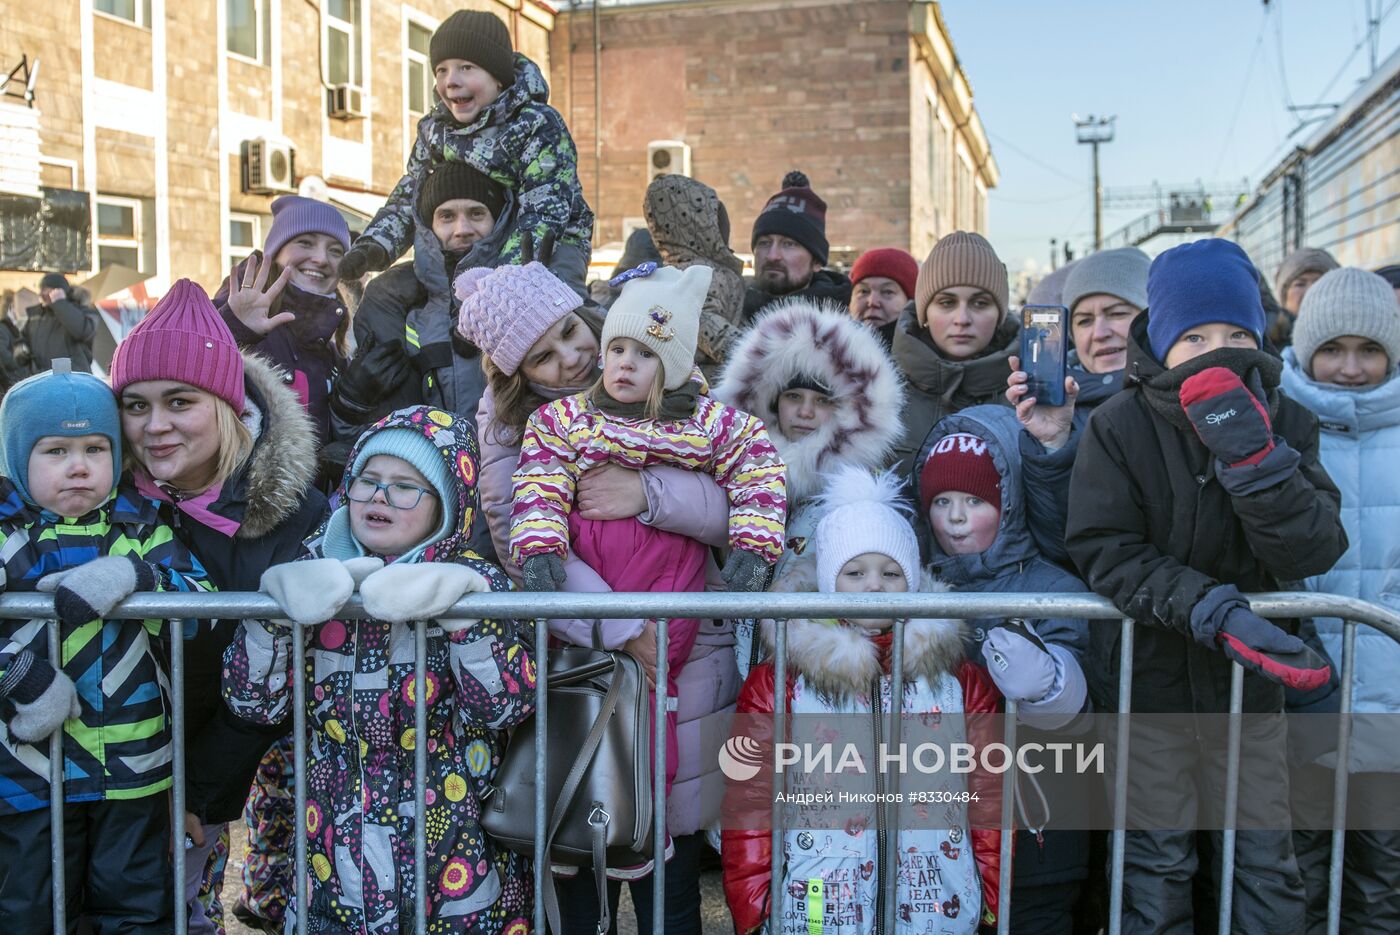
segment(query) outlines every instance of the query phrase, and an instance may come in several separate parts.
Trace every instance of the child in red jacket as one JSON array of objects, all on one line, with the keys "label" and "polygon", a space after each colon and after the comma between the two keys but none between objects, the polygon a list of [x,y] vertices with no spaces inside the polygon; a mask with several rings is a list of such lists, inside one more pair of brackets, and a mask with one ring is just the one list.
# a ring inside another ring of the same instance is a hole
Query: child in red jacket
[{"label": "child in red jacket", "polygon": [[[850,935],[871,931],[883,908],[880,883],[886,873],[897,872],[895,912],[902,930],[969,933],[996,918],[1000,833],[995,827],[999,782],[985,773],[924,775],[910,770],[898,778],[907,803],[916,790],[940,804],[920,813],[920,805],[901,805],[902,820],[892,807],[869,823],[840,809],[829,813],[830,828],[810,812],[785,826],[783,900],[772,932]],[[809,559],[794,566],[785,589],[829,593],[930,591],[941,587],[920,574],[916,537],[898,501],[898,483],[890,473],[873,478],[868,471],[847,467],[831,475]],[[892,620],[794,619],[788,625],[787,708],[794,741],[816,722],[838,725],[833,745],[856,744],[868,749],[872,738],[851,736],[854,724],[868,725],[876,741],[891,704]],[[985,671],[964,660],[963,624],[953,620],[915,619],[904,624],[904,744],[918,724],[942,723],[941,743],[967,741],[958,717],[996,713],[1001,699]],[[731,783],[726,802],[722,857],[726,897],[739,933],[760,930],[769,914],[771,835],[761,817],[774,798],[765,775],[758,782]],[[771,660],[752,669],[740,694],[735,733],[754,734],[768,718],[742,716],[772,713],[775,707],[775,672]],[[878,791],[890,777],[866,774],[836,778],[833,787],[850,792]],[[888,868],[880,846],[888,822],[898,820],[899,868]],[[765,621],[763,635],[773,650],[773,624]],[[979,724],[965,733],[982,734]]]}]

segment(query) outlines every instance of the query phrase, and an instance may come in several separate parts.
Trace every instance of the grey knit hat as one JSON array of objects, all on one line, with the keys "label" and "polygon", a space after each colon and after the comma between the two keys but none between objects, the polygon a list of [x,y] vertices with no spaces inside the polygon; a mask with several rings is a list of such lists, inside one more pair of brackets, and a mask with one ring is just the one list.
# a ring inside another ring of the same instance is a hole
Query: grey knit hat
[{"label": "grey knit hat", "polygon": [[1142,310],[1147,306],[1147,278],[1151,260],[1145,252],[1133,246],[1091,253],[1077,263],[1066,279],[1060,303],[1072,311],[1079,301],[1089,295],[1106,294],[1122,300]]},{"label": "grey knit hat", "polygon": [[1313,357],[1319,347],[1328,341],[1341,336],[1357,336],[1374,341],[1385,349],[1392,369],[1400,362],[1400,305],[1391,286],[1383,277],[1360,268],[1346,267],[1327,272],[1309,289],[1303,299],[1293,331],[1294,354],[1305,371],[1311,374]]},{"label": "grey knit hat", "polygon": [[1276,290],[1280,304],[1284,301],[1289,283],[1305,272],[1314,271],[1324,273],[1338,269],[1340,265],[1330,253],[1320,248],[1300,248],[1285,258],[1276,276]]}]

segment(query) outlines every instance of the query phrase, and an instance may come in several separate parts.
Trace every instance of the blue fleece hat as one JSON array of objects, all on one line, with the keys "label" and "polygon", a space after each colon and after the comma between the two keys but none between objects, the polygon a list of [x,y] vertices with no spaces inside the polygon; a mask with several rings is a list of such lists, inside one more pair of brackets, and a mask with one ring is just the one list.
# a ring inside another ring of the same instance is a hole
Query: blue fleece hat
[{"label": "blue fleece hat", "polygon": [[1147,278],[1148,323],[1147,327],[1151,352],[1162,363],[1169,350],[1182,334],[1198,326],[1213,323],[1233,324],[1251,332],[1261,346],[1266,319],[1260,296],[1258,272],[1244,251],[1235,243],[1220,238],[1211,238],[1177,246],[1157,256],[1152,262]]},{"label": "blue fleece hat", "polygon": [[[415,561],[425,548],[447,536],[453,528],[458,494],[456,483],[440,450],[422,433],[407,428],[391,427],[378,430],[365,441],[347,475],[357,477],[375,455],[387,455],[406,461],[422,474],[437,495],[441,515],[438,529],[399,558],[400,563]],[[326,534],[327,557],[346,557],[364,553],[348,527],[348,505],[340,508],[329,522]]]},{"label": "blue fleece hat", "polygon": [[13,386],[0,404],[0,466],[26,502],[33,504],[28,488],[28,468],[31,452],[38,440],[46,436],[76,437],[99,434],[110,440],[113,463],[113,488],[121,474],[121,429],[116,399],[111,389],[100,379],[88,373],[73,373],[68,358],[55,359],[53,370],[26,378]]}]

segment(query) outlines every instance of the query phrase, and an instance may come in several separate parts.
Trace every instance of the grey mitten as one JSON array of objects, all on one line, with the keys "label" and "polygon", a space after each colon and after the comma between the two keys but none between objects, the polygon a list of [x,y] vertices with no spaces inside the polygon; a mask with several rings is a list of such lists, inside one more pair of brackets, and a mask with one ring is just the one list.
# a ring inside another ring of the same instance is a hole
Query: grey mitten
[{"label": "grey mitten", "polygon": [[133,593],[155,590],[157,578],[154,566],[131,555],[99,557],[72,569],[46,575],[37,584],[38,591],[53,592],[56,616],[66,625],[75,626],[106,617],[116,605]]},{"label": "grey mitten", "polygon": [[272,596],[282,609],[287,619],[304,626],[320,624],[330,619],[348,600],[355,590],[356,580],[343,561],[324,558],[286,563],[271,567],[263,575],[260,582],[260,590]]},{"label": "grey mitten", "polygon": [[554,554],[542,554],[526,558],[521,567],[522,577],[526,591],[539,592],[546,592],[562,590],[566,577],[562,559]]},{"label": "grey mitten", "polygon": [[736,549],[732,552],[721,573],[723,579],[731,591],[746,592],[762,591],[766,586],[772,567],[764,558],[750,551]]},{"label": "grey mitten", "polygon": [[1003,625],[994,627],[987,633],[983,647],[983,654],[988,672],[1005,698],[1019,702],[1035,702],[1043,700],[1054,687],[1057,671],[1056,660],[1030,624],[1020,620],[1009,620]]},{"label": "grey mitten", "polygon": [[[396,623],[438,618],[467,593],[489,591],[490,587],[481,574],[461,564],[428,562],[409,564],[393,564],[366,577],[360,589],[366,611],[374,618]],[[443,628],[450,631],[469,626],[476,621],[443,621]]]},{"label": "grey mitten", "polygon": [[0,683],[0,696],[7,696],[14,705],[16,712],[9,722],[9,735],[15,739],[27,743],[38,743],[60,728],[66,719],[80,717],[81,708],[74,684],[66,674],[56,669],[47,661],[26,650],[15,656]]}]

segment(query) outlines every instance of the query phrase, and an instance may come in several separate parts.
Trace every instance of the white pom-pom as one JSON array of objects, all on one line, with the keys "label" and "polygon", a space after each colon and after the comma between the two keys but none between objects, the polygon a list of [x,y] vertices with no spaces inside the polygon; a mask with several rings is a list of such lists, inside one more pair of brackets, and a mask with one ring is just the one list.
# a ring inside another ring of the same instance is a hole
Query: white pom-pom
[{"label": "white pom-pom", "polygon": [[824,487],[817,499],[821,513],[827,514],[841,507],[855,504],[870,503],[882,505],[905,514],[912,514],[912,507],[901,498],[902,485],[893,469],[877,473],[851,465],[845,465],[824,474]]}]

